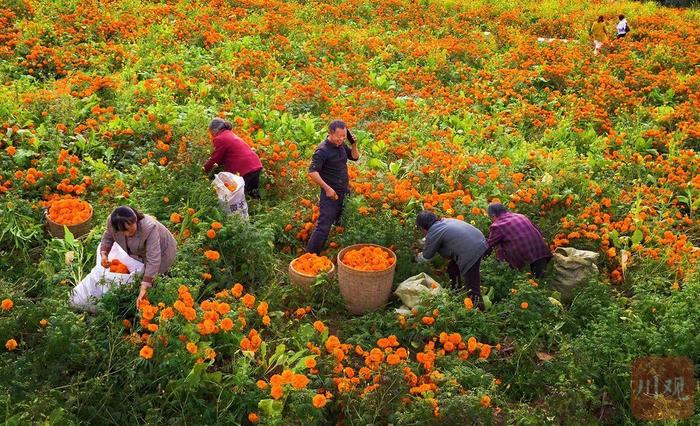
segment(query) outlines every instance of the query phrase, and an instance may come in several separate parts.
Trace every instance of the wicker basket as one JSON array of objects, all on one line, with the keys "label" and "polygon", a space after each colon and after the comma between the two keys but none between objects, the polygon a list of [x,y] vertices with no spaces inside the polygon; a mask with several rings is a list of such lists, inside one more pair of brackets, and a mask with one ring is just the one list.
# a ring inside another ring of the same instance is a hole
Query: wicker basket
[{"label": "wicker basket", "polygon": [[[296,287],[305,291],[310,291],[311,286],[316,282],[317,276],[314,276],[303,274],[296,270],[293,266],[293,264],[296,259],[293,259],[289,264],[288,271],[288,275],[291,283]],[[331,269],[327,273],[330,278],[335,274],[335,265],[331,264]]]},{"label": "wicker basket", "polygon": [[[354,314],[363,314],[377,309],[386,304],[391,294],[396,265],[396,257],[395,253],[387,248],[378,245],[370,244],[358,244],[345,248],[338,253],[338,277],[340,290],[343,298],[345,300],[347,309]],[[394,260],[393,264],[388,268],[382,271],[362,271],[351,268],[342,263],[342,259],[347,251],[361,248],[368,246],[380,247],[391,254]]]},{"label": "wicker basket", "polygon": [[[84,222],[73,225],[65,225],[75,238],[79,238],[89,233],[92,228],[92,223],[93,211],[92,206],[88,203],[90,206],[90,215]],[[47,209],[45,217],[47,229],[50,235],[55,238],[64,238],[64,225],[55,222],[49,217]]]}]

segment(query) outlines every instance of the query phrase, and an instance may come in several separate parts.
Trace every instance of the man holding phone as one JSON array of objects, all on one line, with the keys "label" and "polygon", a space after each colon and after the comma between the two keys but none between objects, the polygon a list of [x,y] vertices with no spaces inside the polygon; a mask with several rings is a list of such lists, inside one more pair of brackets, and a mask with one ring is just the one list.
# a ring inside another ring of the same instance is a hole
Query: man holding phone
[{"label": "man holding phone", "polygon": [[[330,123],[328,137],[317,147],[308,170],[308,175],[314,183],[320,186],[319,215],[316,225],[307,245],[306,252],[320,254],[325,245],[331,226],[339,221],[342,214],[344,200],[349,192],[349,182],[347,160],[357,161],[360,155],[357,146],[357,142],[345,123],[339,119]],[[345,143],[346,139],[350,142],[350,148]]]}]

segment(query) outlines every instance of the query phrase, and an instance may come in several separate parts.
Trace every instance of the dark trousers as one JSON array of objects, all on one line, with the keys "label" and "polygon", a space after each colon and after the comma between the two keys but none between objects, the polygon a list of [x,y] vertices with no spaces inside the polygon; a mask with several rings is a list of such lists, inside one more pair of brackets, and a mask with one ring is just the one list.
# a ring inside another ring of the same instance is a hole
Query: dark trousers
[{"label": "dark trousers", "polygon": [[530,268],[532,275],[536,278],[540,278],[543,276],[550,259],[551,258],[543,258],[535,261],[530,264]]},{"label": "dark trousers", "polygon": [[257,171],[251,172],[243,176],[242,176],[246,185],[244,190],[245,194],[254,199],[260,199],[259,188],[259,180],[262,169]]},{"label": "dark trousers", "polygon": [[310,253],[320,254],[325,245],[332,225],[338,223],[342,214],[344,200],[347,194],[343,192],[336,191],[338,194],[338,199],[334,200],[327,197],[325,191],[321,190],[319,204],[319,216],[315,227],[306,247],[306,251]]},{"label": "dark trousers", "polygon": [[447,271],[452,283],[452,288],[454,289],[463,288],[462,279],[468,286],[467,294],[477,308],[484,311],[484,305],[481,295],[480,282],[480,267],[481,259],[479,259],[462,277],[457,264],[453,259],[448,264]]}]

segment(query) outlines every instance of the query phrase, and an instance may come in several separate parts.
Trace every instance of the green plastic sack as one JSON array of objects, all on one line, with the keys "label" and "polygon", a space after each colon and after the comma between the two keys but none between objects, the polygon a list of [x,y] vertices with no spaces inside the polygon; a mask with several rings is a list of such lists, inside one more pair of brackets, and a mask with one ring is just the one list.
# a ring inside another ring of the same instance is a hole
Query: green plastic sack
[{"label": "green plastic sack", "polygon": [[600,253],[581,250],[569,247],[559,247],[553,252],[554,276],[552,283],[552,287],[561,294],[561,300],[566,303],[571,302],[577,289],[587,284],[590,279],[598,274],[598,269],[595,263]]},{"label": "green plastic sack", "polygon": [[443,290],[439,283],[425,273],[421,273],[407,279],[398,285],[398,287],[394,292],[395,295],[400,298],[404,305],[402,308],[397,309],[397,313],[410,313],[410,309],[411,309],[419,305],[422,297],[426,294],[435,295],[439,293]]}]

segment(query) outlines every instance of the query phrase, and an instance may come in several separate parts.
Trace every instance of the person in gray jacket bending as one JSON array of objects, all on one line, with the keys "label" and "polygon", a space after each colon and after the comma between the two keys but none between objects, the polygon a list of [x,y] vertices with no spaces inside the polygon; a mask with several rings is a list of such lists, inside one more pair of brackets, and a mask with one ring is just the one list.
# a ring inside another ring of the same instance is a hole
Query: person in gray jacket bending
[{"label": "person in gray jacket bending", "polygon": [[107,221],[107,228],[102,238],[100,249],[102,267],[109,268],[108,254],[115,242],[132,257],[144,263],[145,268],[139,294],[136,302],[137,308],[151,286],[156,276],[165,273],[175,261],[177,248],[177,243],[170,231],[154,217],[142,214],[130,206],[120,206],[113,211]]},{"label": "person in gray jacket bending", "polygon": [[463,287],[462,280],[467,284],[468,288],[467,294],[481,311],[485,308],[481,296],[480,283],[480,267],[481,259],[487,249],[486,239],[481,231],[475,227],[461,220],[437,217],[433,212],[423,211],[417,216],[416,223],[426,236],[423,250],[416,259],[420,262],[431,260],[438,252],[442,257],[450,259],[447,270],[451,280],[453,288]]}]

